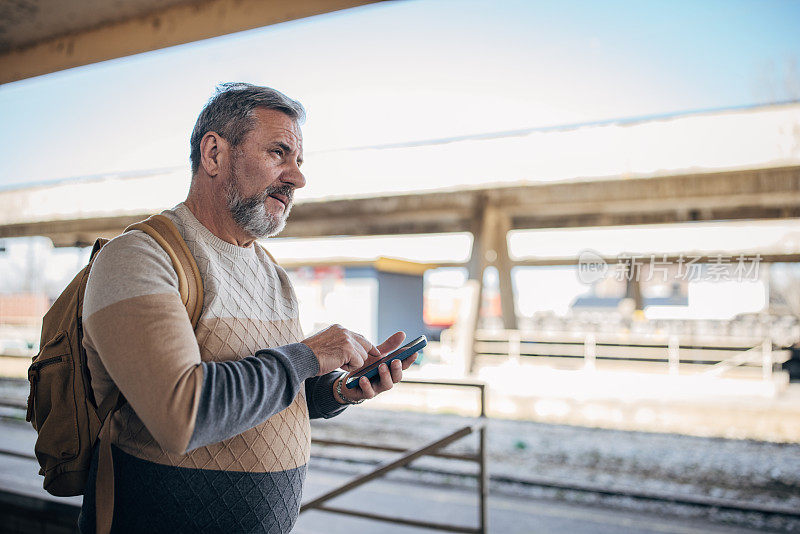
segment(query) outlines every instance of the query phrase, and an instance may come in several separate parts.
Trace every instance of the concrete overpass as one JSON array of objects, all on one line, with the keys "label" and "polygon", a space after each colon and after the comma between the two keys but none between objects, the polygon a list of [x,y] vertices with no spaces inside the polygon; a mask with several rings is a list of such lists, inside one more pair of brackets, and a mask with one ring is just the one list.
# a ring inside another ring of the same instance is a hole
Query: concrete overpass
[{"label": "concrete overpass", "polygon": [[[297,203],[282,237],[351,236],[470,232],[475,236],[469,265],[470,277],[481,283],[483,270],[491,264],[498,268],[506,328],[516,328],[510,272],[513,265],[571,264],[576,258],[527,259],[514,263],[508,253],[507,232],[516,229],[616,226],[688,222],[783,219],[800,217],[800,102],[782,105],[597,124],[531,130],[307,154],[305,170],[310,185],[297,193]],[[184,200],[189,182],[188,170],[175,170],[89,178],[0,192],[0,238],[41,235],[51,238],[56,246],[90,245],[98,235],[112,237],[129,224]],[[761,250],[765,261],[797,261],[799,250]],[[360,191],[358,195],[342,195],[341,191]]]},{"label": "concrete overpass", "polygon": [[[783,105],[580,126],[569,126],[373,147],[363,147],[306,154],[305,173],[310,185],[297,192],[295,207],[283,236],[380,235],[470,231],[482,235],[518,229],[634,225],[699,221],[800,218],[800,102]],[[180,202],[185,197],[190,180],[187,168],[78,179],[0,192],[0,238],[38,235],[49,236],[57,246],[89,244],[99,235],[116,236],[126,225]]]},{"label": "concrete overpass", "polygon": [[112,2],[101,0],[27,0],[23,2],[2,0],[0,4],[0,83],[6,83],[70,68],[145,52],[371,3],[377,0],[299,0],[119,0]]},{"label": "concrete overpass", "polygon": [[[399,195],[373,196],[361,198],[302,200],[302,191],[282,237],[313,237],[343,235],[380,235],[488,231],[487,225],[501,224],[505,231],[516,229],[615,226],[702,221],[791,218],[800,217],[800,166],[630,179],[623,178],[510,186],[481,187],[457,191],[416,192]],[[0,237],[45,236],[51,238],[56,246],[90,245],[98,235],[111,237],[118,234],[129,224],[170,206],[151,196],[169,190],[168,176],[158,174],[133,178],[98,180],[0,192]],[[106,201],[127,200],[143,194],[152,198],[147,204],[122,209],[108,208]],[[48,205],[59,205],[52,211],[36,214],[36,205],[43,208]],[[14,216],[21,211],[25,216]]]}]

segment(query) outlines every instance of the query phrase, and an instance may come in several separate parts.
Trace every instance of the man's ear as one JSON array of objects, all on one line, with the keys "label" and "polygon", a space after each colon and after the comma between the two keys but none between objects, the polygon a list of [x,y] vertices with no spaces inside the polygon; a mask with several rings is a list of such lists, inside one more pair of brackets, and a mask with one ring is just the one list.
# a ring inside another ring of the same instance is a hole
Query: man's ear
[{"label": "man's ear", "polygon": [[212,177],[217,176],[222,168],[229,149],[229,144],[220,135],[212,131],[208,131],[202,138],[200,144],[200,164],[208,175]]}]

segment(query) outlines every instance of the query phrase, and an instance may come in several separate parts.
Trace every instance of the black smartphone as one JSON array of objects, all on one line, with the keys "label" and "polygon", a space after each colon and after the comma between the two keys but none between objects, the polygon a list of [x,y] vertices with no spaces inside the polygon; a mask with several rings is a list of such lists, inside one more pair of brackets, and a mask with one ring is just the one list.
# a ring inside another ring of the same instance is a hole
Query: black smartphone
[{"label": "black smartphone", "polygon": [[352,389],[358,386],[359,379],[364,376],[371,380],[378,375],[378,367],[385,362],[388,366],[391,361],[398,360],[404,360],[420,350],[427,345],[427,338],[423,335],[369,365],[358,370],[352,376],[348,378],[345,384],[348,389]]}]

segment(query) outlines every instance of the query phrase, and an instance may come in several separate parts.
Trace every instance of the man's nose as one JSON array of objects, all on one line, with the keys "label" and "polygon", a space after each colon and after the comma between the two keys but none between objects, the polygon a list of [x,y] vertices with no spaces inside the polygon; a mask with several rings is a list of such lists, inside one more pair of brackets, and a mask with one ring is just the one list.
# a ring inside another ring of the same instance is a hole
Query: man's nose
[{"label": "man's nose", "polygon": [[292,185],[296,189],[304,187],[306,185],[306,181],[305,177],[298,167],[295,164],[294,168],[285,172],[281,179],[284,182]]}]

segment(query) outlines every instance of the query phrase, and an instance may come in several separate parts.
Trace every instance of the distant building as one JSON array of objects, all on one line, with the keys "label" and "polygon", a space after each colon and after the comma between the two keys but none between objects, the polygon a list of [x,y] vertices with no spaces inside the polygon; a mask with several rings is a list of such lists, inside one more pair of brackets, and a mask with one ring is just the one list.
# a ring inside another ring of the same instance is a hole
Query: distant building
[{"label": "distant building", "polygon": [[18,293],[14,294],[0,294],[0,325],[31,326],[40,325],[42,318],[50,306],[50,302],[47,296],[43,293],[34,294],[28,293]]},{"label": "distant building", "polygon": [[426,332],[426,327],[423,318],[423,274],[431,265],[389,258],[379,258],[375,260],[316,260],[312,263],[290,262],[281,262],[291,278],[300,303],[300,320],[305,333],[310,334],[335,322],[362,334],[372,341],[380,342],[398,330],[403,330],[410,339]]}]

